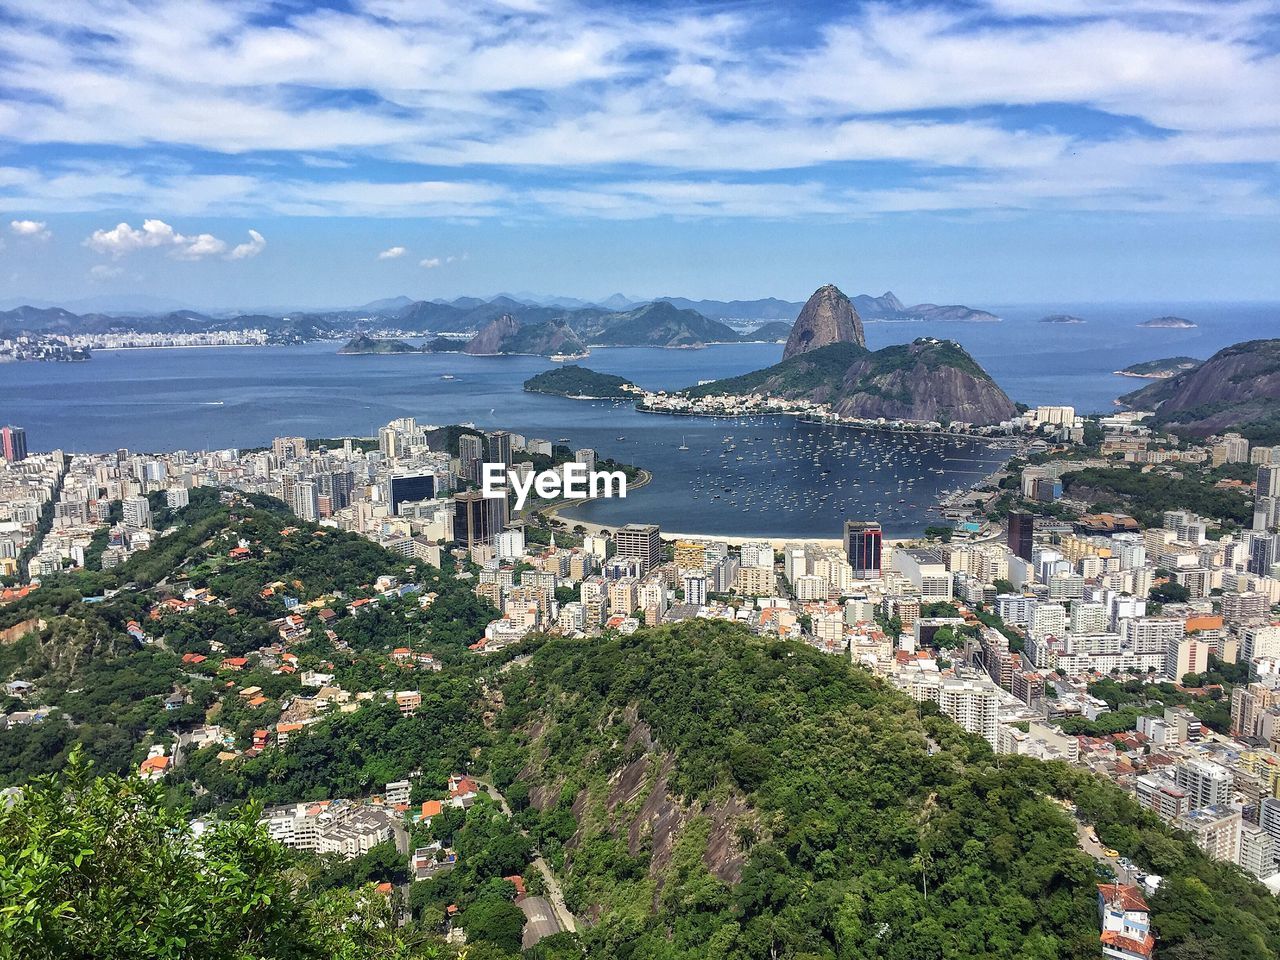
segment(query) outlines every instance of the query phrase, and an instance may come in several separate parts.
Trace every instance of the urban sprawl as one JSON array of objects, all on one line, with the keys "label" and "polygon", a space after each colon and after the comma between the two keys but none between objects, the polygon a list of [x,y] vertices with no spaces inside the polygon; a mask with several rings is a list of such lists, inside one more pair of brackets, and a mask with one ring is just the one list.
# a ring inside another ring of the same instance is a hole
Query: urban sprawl
[{"label": "urban sprawl", "polygon": [[[567,460],[595,469],[596,453],[502,431],[431,427],[403,417],[384,426],[373,441],[277,437],[268,448],[155,454],[32,452],[21,427],[0,427],[0,572],[9,582],[0,604],[27,596],[47,578],[77,567],[112,569],[167,535],[155,514],[181,511],[198,488],[216,488],[224,498],[261,493],[282,501],[300,521],[359,534],[414,564],[451,571],[500,613],[469,644],[480,658],[534,635],[585,637],[696,618],[731,620],[759,633],[797,640],[872,671],[919,701],[928,701],[999,752],[1080,764],[1131,792],[1144,807],[1191,835],[1212,858],[1233,861],[1280,893],[1280,447],[1255,447],[1232,433],[1192,444],[1159,433],[1141,412],[1086,419],[1069,407],[1038,407],[1000,430],[1019,441],[1008,470],[950,498],[943,515],[954,523],[913,541],[888,541],[874,517],[832,518],[842,542],[665,537],[654,524],[632,523],[610,530],[556,516],[554,503],[537,502],[521,514],[478,490],[484,463],[499,463],[519,477]],[[345,691],[324,664],[301,662],[288,648],[298,640],[386,600],[434,601],[421,584],[382,578],[373,597],[286,602],[289,614],[273,622],[276,640],[243,656],[210,653],[220,676],[256,667],[301,673],[303,693],[279,704],[279,714],[243,744],[215,725],[201,725],[171,745],[154,745],[139,773],[163,779],[180,760],[182,745],[216,743],[226,761],[278,747],[330,709],[350,711],[381,696],[409,714],[421,703],[416,690]],[[268,809],[262,816],[273,838],[298,848],[355,857],[450,806],[469,805],[481,787],[460,773],[442,796],[410,803],[410,782],[389,783],[377,798],[335,798]],[[1152,956],[1143,895],[1159,887],[1159,875],[1108,850],[1083,823],[1079,844],[1114,872],[1117,883],[1101,887],[1102,953],[1117,957]],[[1197,503],[1169,503],[1144,522],[1078,478],[1118,472],[1237,500],[1246,522],[1196,513]],[[31,685],[14,680],[6,692],[20,701],[3,725],[39,723],[47,713]],[[456,853],[437,847],[412,853],[414,877],[429,878],[455,863]],[[710,400],[681,413],[800,413],[764,399],[729,410]],[[222,603],[209,589],[192,589],[167,601],[166,614]],[[431,671],[441,668],[429,651],[400,648],[390,657]],[[228,550],[227,563],[252,554],[259,546],[243,539]],[[156,643],[145,621],[129,625],[134,643]],[[248,686],[236,693],[252,704],[262,691]],[[660,411],[670,404],[651,394],[645,405]]]}]

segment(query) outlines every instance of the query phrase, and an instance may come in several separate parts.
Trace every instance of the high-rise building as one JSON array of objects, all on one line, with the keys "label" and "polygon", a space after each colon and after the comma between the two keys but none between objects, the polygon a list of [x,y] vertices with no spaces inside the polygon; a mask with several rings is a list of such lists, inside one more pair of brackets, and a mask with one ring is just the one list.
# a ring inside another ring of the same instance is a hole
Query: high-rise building
[{"label": "high-rise building", "polygon": [[7,425],[0,428],[0,453],[7,462],[15,463],[26,459],[28,453],[25,428]]},{"label": "high-rise building", "polygon": [[489,462],[501,463],[508,468],[513,464],[512,454],[512,437],[508,432],[499,430],[488,435],[489,447]]},{"label": "high-rise building", "polygon": [[1032,561],[1034,524],[1034,518],[1032,514],[1018,511],[1011,511],[1008,516],[1008,531],[1007,544],[1010,551],[1020,558],[1028,562]]},{"label": "high-rise building", "polygon": [[508,506],[506,497],[485,498],[480,490],[455,493],[454,540],[469,548],[476,545],[493,543],[501,533],[508,520]]},{"label": "high-rise building", "polygon": [[461,467],[460,475],[472,483],[479,483],[481,478],[482,465],[484,461],[484,441],[482,437],[468,434],[459,437],[459,459]]},{"label": "high-rise building", "polygon": [[960,678],[944,677],[939,682],[937,696],[940,709],[968,732],[982,736],[995,748],[998,730],[999,689],[985,678]]},{"label": "high-rise building", "polygon": [[1251,573],[1261,576],[1269,576],[1273,565],[1280,559],[1280,551],[1278,547],[1280,543],[1280,535],[1270,533],[1252,532],[1247,535],[1249,550],[1247,565],[1247,570]]},{"label": "high-rise building", "polygon": [[844,526],[844,549],[855,579],[877,579],[881,576],[882,553],[882,530],[879,522],[847,520]]},{"label": "high-rise building", "polygon": [[645,525],[632,523],[617,530],[614,537],[615,545],[615,558],[634,558],[640,561],[642,576],[657,567],[661,561],[661,543],[659,527],[651,524]]},{"label": "high-rise building", "polygon": [[135,529],[148,529],[151,524],[151,513],[149,499],[143,495],[124,498],[122,502],[122,513],[124,522],[127,527]]},{"label": "high-rise building", "polygon": [[276,458],[277,462],[282,463],[306,456],[307,446],[306,439],[302,437],[275,437],[272,443],[272,451]]},{"label": "high-rise building", "polygon": [[1174,774],[1175,784],[1187,793],[1191,809],[1230,804],[1233,781],[1231,770],[1210,761],[1192,758],[1175,765]]},{"label": "high-rise building", "polygon": [[301,480],[294,484],[292,492],[292,507],[295,514],[303,520],[314,521],[319,518],[319,509],[317,487],[316,483],[311,480]]},{"label": "high-rise building", "polygon": [[701,607],[706,604],[707,596],[707,579],[705,575],[692,573],[684,576],[682,582],[684,594],[684,602]]},{"label": "high-rise building", "polygon": [[1255,496],[1260,498],[1265,497],[1275,497],[1280,496],[1280,464],[1265,464],[1258,468]]},{"label": "high-rise building", "polygon": [[314,479],[317,485],[318,495],[327,498],[330,512],[340,510],[350,505],[352,493],[354,489],[354,474],[349,470],[343,471],[317,474]]},{"label": "high-rise building", "polygon": [[436,495],[436,477],[430,473],[392,475],[387,481],[387,502],[393,513],[398,513],[399,504],[407,502],[416,502],[433,499]]},{"label": "high-rise building", "polygon": [[1240,867],[1259,879],[1265,879],[1275,874],[1277,861],[1277,846],[1274,838],[1260,827],[1249,824],[1242,824],[1238,862]]}]

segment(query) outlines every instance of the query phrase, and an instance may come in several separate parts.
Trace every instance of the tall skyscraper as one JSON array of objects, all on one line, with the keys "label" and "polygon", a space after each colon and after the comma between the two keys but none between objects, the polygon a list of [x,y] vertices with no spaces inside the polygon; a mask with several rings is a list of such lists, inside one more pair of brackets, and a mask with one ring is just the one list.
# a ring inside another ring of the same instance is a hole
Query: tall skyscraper
[{"label": "tall skyscraper", "polygon": [[1280,496],[1280,464],[1266,464],[1259,467],[1257,475],[1256,488],[1256,496],[1260,498]]},{"label": "tall skyscraper", "polygon": [[509,468],[513,463],[512,452],[512,437],[507,431],[497,431],[488,435],[489,447],[489,462],[500,463]]},{"label": "tall skyscraper", "polygon": [[1017,511],[1010,511],[1008,518],[1008,536],[1007,543],[1008,547],[1015,555],[1028,562],[1032,560],[1034,523],[1034,516],[1029,513]]},{"label": "tall skyscraper", "polygon": [[319,510],[317,484],[311,480],[300,480],[294,485],[292,493],[292,507],[296,515],[303,520],[312,521],[318,520]]},{"label": "tall skyscraper", "polygon": [[661,541],[658,525],[628,524],[617,530],[614,537],[615,543],[615,557],[639,559],[642,577],[661,563]]},{"label": "tall skyscraper", "polygon": [[1247,535],[1249,551],[1247,566],[1248,572],[1261,576],[1269,576],[1273,565],[1280,559],[1280,535],[1256,531]]},{"label": "tall skyscraper", "polygon": [[466,434],[459,437],[459,459],[461,468],[460,475],[473,483],[479,483],[481,476],[481,465],[484,461],[484,441],[482,437]]},{"label": "tall skyscraper", "polygon": [[879,522],[848,520],[844,526],[844,549],[853,571],[853,576],[858,579],[875,579],[881,576],[882,541],[882,530]]},{"label": "tall skyscraper", "polygon": [[24,460],[27,456],[27,448],[26,433],[24,428],[9,425],[0,427],[0,455],[11,464]]},{"label": "tall skyscraper", "polygon": [[508,503],[505,497],[486,498],[479,489],[455,493],[454,540],[467,547],[494,542],[508,521]]}]

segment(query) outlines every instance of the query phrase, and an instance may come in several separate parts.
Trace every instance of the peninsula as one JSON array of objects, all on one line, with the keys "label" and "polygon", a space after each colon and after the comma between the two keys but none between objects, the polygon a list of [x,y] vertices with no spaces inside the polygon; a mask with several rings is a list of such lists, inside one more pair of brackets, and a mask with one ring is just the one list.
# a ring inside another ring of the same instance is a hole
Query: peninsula
[{"label": "peninsula", "polygon": [[1113,372],[1117,375],[1142,379],[1165,379],[1199,366],[1203,361],[1193,357],[1179,356],[1135,363]]}]

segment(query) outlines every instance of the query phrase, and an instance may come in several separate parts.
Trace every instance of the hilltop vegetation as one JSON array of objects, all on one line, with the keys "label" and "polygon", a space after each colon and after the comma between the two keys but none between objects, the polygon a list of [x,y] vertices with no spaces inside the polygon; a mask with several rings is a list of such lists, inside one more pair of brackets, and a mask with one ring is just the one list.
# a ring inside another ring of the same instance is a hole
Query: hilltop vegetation
[{"label": "hilltop vegetation", "polygon": [[796,354],[764,370],[689,388],[684,393],[690,397],[760,393],[782,398],[828,404],[840,415],[864,418],[953,421],[981,424],[997,423],[1016,415],[1014,404],[973,358],[957,342],[921,337],[909,344],[892,345],[873,352],[853,342],[837,342]]},{"label": "hilltop vegetation", "polygon": [[799,645],[757,639],[734,625],[694,622],[624,637],[547,643],[504,683],[503,740],[490,752],[494,778],[525,806],[520,819],[565,875],[571,908],[601,918],[583,937],[589,956],[738,957],[1094,957],[1098,954],[1095,863],[1077,848],[1075,822],[1051,799],[1073,800],[1107,843],[1167,877],[1152,906],[1165,957],[1280,956],[1280,912],[1270,894],[1231,865],[1214,863],[1115,788],[1082,770],[1018,758],[995,759],[984,741],[965,735],[932,707],[915,704],[844,662]]},{"label": "hilltop vegetation", "polygon": [[197,957],[267,960],[357,960],[418,955],[397,930],[390,901],[371,890],[314,892],[300,885],[291,854],[267,838],[248,813],[217,824],[197,837],[183,813],[166,808],[162,788],[108,776],[96,778],[79,758],[58,779],[34,783],[16,802],[0,805],[0,959],[23,960],[82,957],[157,960]]},{"label": "hilltop vegetation", "polygon": [[1276,411],[1280,397],[1280,338],[1238,343],[1220,350],[1202,364],[1122,396],[1119,400],[1133,409],[1155,410],[1154,423],[1182,435],[1199,438],[1229,430],[1238,431],[1254,444],[1272,444],[1280,442],[1280,414]]},{"label": "hilltop vegetation", "polygon": [[421,352],[419,348],[401,340],[391,339],[376,339],[360,333],[337,351],[341,355],[359,355],[372,354],[376,355],[414,353]]},{"label": "hilltop vegetation", "polygon": [[1199,366],[1203,361],[1196,358],[1185,356],[1179,356],[1168,358],[1158,359],[1131,364],[1116,372],[1123,375],[1141,378],[1162,379]]},{"label": "hilltop vegetation", "polygon": [[600,373],[574,364],[570,364],[542,372],[525,381],[523,386],[526,391],[569,397],[583,397],[595,399],[627,399],[635,396],[623,388],[635,385],[623,377]]},{"label": "hilltop vegetation", "polygon": [[[258,664],[253,652],[277,640],[277,622],[291,611],[284,601],[326,601],[342,611],[350,601],[378,595],[372,583],[381,575],[407,580],[406,561],[362,537],[297,521],[279,502],[262,497],[223,502],[216,490],[196,488],[188,508],[164,510],[162,495],[153,506],[156,525],[173,530],[118,569],[54,576],[22,600],[0,609],[0,628],[34,617],[45,620],[46,627],[0,649],[0,678],[34,682],[39,703],[54,708],[48,720],[10,728],[0,739],[0,786],[59,770],[77,744],[106,772],[123,773],[136,766],[151,743],[167,743],[175,731],[216,718],[242,748],[248,746],[253,730],[276,718],[281,702],[300,691],[298,677]],[[424,590],[437,594],[430,607],[388,599],[362,617],[339,617],[333,624],[341,649],[328,639],[315,607],[298,607],[312,636],[294,648],[304,668],[334,670],[349,690],[381,690],[391,679],[420,681],[386,659],[394,647],[424,647],[445,662],[470,656],[465,650],[496,612],[456,578],[421,564],[415,572]],[[222,657],[250,657],[229,694],[218,665]],[[216,602],[166,607],[189,590],[207,590]],[[250,709],[234,688],[260,686],[267,703]],[[177,690],[186,695],[181,709],[166,709],[163,699]],[[150,642],[140,642],[127,632],[130,622],[142,624]],[[253,793],[240,789],[214,798],[230,801]],[[241,540],[251,545],[244,556],[230,556]],[[181,662],[185,654],[209,659],[197,665]],[[454,704],[455,694],[440,691],[443,703]],[[325,777],[324,767],[312,765],[311,775]],[[119,591],[97,603],[105,591]]]}]

